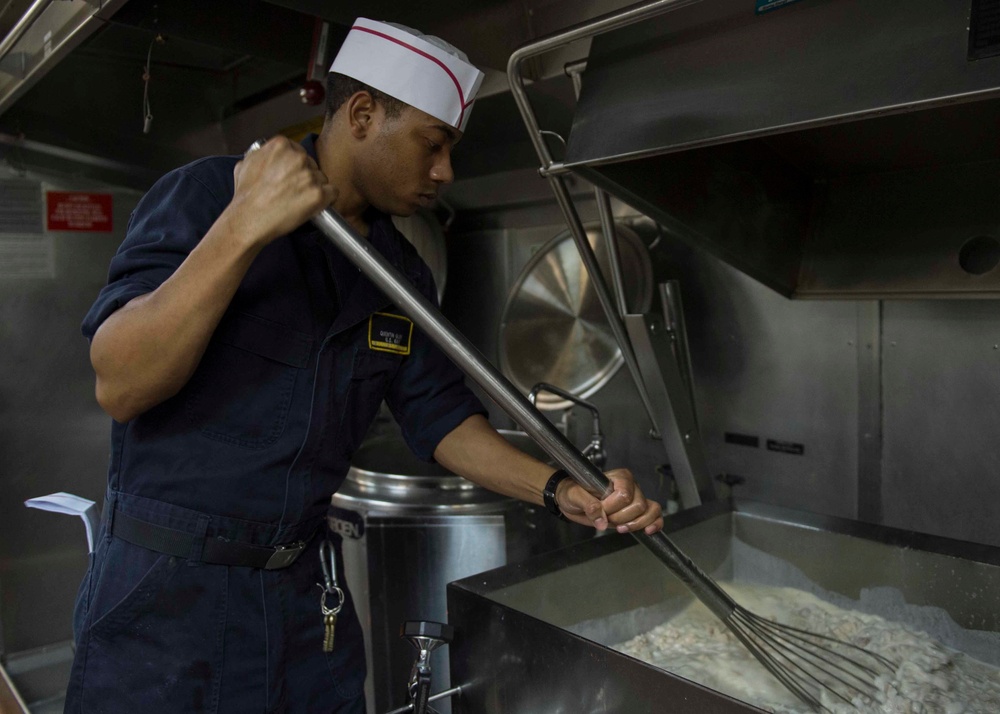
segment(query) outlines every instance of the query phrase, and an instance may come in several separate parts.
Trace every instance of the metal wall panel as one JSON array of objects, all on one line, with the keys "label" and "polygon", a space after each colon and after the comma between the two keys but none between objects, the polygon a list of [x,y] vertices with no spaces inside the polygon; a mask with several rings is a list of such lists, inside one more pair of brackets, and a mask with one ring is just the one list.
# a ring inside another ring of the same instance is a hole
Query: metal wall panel
[{"label": "metal wall panel", "polygon": [[1000,309],[995,301],[885,302],[883,329],[883,421],[884,437],[882,506],[886,525],[993,545],[1000,545],[1000,522],[997,505],[1000,501]]},{"label": "metal wall panel", "polygon": [[106,280],[108,262],[122,239],[128,218],[139,194],[87,184],[80,180],[32,176],[37,181],[45,179],[45,188],[113,193],[113,233],[58,232],[45,234],[54,249],[54,277],[45,278],[0,277],[0,474],[5,494],[0,504],[0,622],[3,628],[0,652],[9,653],[23,651],[70,639],[73,602],[88,561],[84,526],[80,519],[25,508],[25,499],[65,490],[102,503],[106,479],[110,420],[93,399],[94,379],[89,362],[87,341],[80,335],[80,322]]},{"label": "metal wall panel", "polygon": [[[854,302],[800,302],[787,300],[713,257],[674,245],[672,276],[681,281],[702,436],[713,472],[739,475],[747,481],[735,491],[742,497],[842,517],[855,517],[857,509],[858,421],[859,380],[857,343],[859,306]],[[735,443],[741,437],[756,438],[758,446]]]},{"label": "metal wall panel", "polygon": [[[858,302],[793,302],[782,297],[716,259],[667,236],[656,237],[654,226],[624,205],[616,204],[616,217],[631,223],[650,245],[656,280],[679,279],[693,363],[697,407],[711,475],[735,474],[747,480],[736,492],[741,496],[842,517],[857,516],[859,362],[858,347]],[[476,230],[453,235],[449,245],[449,290],[444,302],[446,315],[493,361],[497,360],[497,334],[502,306],[517,274],[538,246],[565,229],[565,224],[550,221],[544,206],[535,206],[539,224],[528,226],[531,209],[498,209],[491,218],[498,224],[516,222],[517,228]],[[649,425],[630,375],[624,369],[590,399],[600,410],[606,436],[609,467],[626,465],[636,473],[644,489],[663,502],[670,494],[657,466],[669,462],[661,441],[649,438]],[[727,443],[725,434],[734,432],[759,438],[757,448]],[[589,426],[582,414],[574,421],[573,442],[585,445]],[[804,446],[801,456],[767,449],[769,439],[786,449],[788,443]],[[584,201],[580,205],[583,221],[591,220],[592,202]],[[490,419],[498,426],[510,424],[494,406]]]}]

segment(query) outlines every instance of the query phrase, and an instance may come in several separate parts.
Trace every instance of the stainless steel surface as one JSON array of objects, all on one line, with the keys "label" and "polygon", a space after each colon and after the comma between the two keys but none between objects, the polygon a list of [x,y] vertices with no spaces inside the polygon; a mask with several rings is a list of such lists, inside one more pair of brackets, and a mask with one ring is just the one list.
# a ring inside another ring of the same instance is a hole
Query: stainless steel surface
[{"label": "stainless steel surface", "polygon": [[[788,300],[665,229],[661,238],[614,201],[616,220],[627,220],[649,246],[657,280],[679,279],[692,361],[698,421],[710,474],[745,479],[731,490],[739,496],[790,507],[1000,546],[1000,524],[991,505],[1000,501],[997,460],[996,381],[1000,328],[991,301],[972,300],[879,302],[846,300]],[[495,208],[488,224],[510,227],[461,229],[449,237],[455,293],[445,301],[446,314],[494,361],[499,310],[516,273],[548,238],[562,229],[554,204],[521,210]],[[648,438],[645,419],[629,376],[622,369],[608,385],[590,398],[601,411],[611,465],[628,465],[648,492],[668,498],[655,468],[666,460],[662,443]],[[578,446],[585,446],[589,419],[573,421],[569,435]],[[598,218],[591,195],[579,204],[588,222]],[[491,417],[501,424],[505,418],[494,405]],[[733,440],[749,436],[750,444]]]},{"label": "stainless steel surface", "polygon": [[[511,711],[594,711],[628,714],[660,713],[666,701],[678,713],[760,711],[608,648],[655,626],[690,602],[690,597],[666,574],[654,567],[649,555],[624,539],[602,538],[542,556],[514,568],[506,567],[448,585],[449,620],[457,629],[452,661],[452,679],[464,683],[460,712],[487,714]],[[722,580],[800,587],[804,584],[857,601],[865,588],[896,588],[910,605],[942,608],[960,627],[1000,635],[1000,550],[745,501],[719,502],[677,514],[669,523],[670,536]],[[769,573],[758,568],[759,557],[782,566]],[[584,587],[593,597],[584,601],[572,595]]]},{"label": "stainless steel surface", "polygon": [[609,270],[611,276],[617,302],[618,314],[622,317],[630,311],[637,312],[636,310],[630,310],[625,288],[626,281],[622,265],[621,253],[612,215],[610,196],[605,192],[599,189],[595,189],[595,197],[601,221],[601,227],[607,249]]},{"label": "stainless steel surface", "polygon": [[700,0],[658,0],[654,2],[633,5],[621,11],[612,12],[558,31],[518,48],[510,55],[507,65],[507,71],[512,93],[524,120],[534,147],[541,161],[541,166],[544,170],[552,163],[553,159],[542,137],[536,118],[526,94],[522,69],[522,64],[529,59],[566,46],[576,41],[628,26],[664,12],[695,4]]},{"label": "stainless steel surface", "polygon": [[[610,195],[598,188],[595,191],[595,200],[600,218],[602,231],[607,249],[609,270],[617,302],[618,314],[621,318],[629,312],[628,301],[625,294],[624,279],[617,236],[612,215]],[[581,73],[586,69],[586,60],[581,60],[567,65],[566,72],[573,82],[574,92],[578,101],[582,86]],[[633,309],[632,312],[641,312]]]},{"label": "stainless steel surface", "polygon": [[[668,233],[661,248],[671,256],[670,276],[680,278],[692,360],[699,426],[711,473],[738,476],[746,480],[733,491],[742,497],[847,518],[858,517],[859,500],[868,492],[858,483],[860,399],[880,410],[880,393],[870,393],[858,370],[864,345],[860,344],[858,306],[854,301],[790,301],[732,267],[700,251],[690,249]],[[928,452],[938,450],[936,435],[927,431]],[[980,519],[980,538],[993,528]],[[872,478],[877,472],[868,470],[865,475]],[[965,428],[979,430],[971,422]]]},{"label": "stainless steel surface", "polygon": [[665,327],[670,334],[673,345],[672,352],[677,363],[681,378],[687,388],[686,393],[691,405],[691,409],[695,426],[697,430],[697,413],[695,399],[693,370],[691,364],[690,349],[683,306],[681,286],[679,280],[668,280],[660,285],[660,295]]},{"label": "stainless steel surface", "polygon": [[586,268],[602,309],[638,391],[643,405],[652,423],[653,430],[657,429],[655,414],[644,386],[635,356],[620,316],[616,311],[598,262],[573,203],[566,181],[563,177],[547,177],[566,220],[580,256]]},{"label": "stainless steel surface", "polygon": [[[370,714],[379,714],[406,703],[406,683],[413,660],[412,647],[399,637],[399,627],[407,620],[446,621],[445,585],[450,581],[526,558],[591,536],[585,528],[555,520],[547,512],[485,490],[435,464],[424,463],[412,454],[399,434],[385,431],[367,439],[354,455],[348,477],[332,499],[329,525],[342,539],[346,579],[363,625],[369,674],[365,684]],[[448,648],[432,654],[435,690],[448,688]],[[500,432],[521,449],[543,459],[547,458],[525,433]],[[450,711],[445,701],[442,712]]]},{"label": "stainless steel surface", "polygon": [[[413,648],[398,635],[404,621],[417,619],[446,620],[445,586],[448,582],[509,563],[506,543],[508,530],[515,527],[516,517],[508,526],[505,511],[512,511],[512,503],[498,504],[493,513],[451,514],[411,509],[404,515],[393,515],[382,510],[384,506],[340,499],[338,493],[333,500],[334,508],[330,517],[343,519],[346,511],[354,514],[351,520],[363,529],[360,537],[345,537],[343,543],[346,582],[354,601],[364,631],[368,672],[365,689],[369,714],[378,714],[406,703],[406,684],[413,660]],[[443,647],[431,656],[437,689],[449,688],[449,647]],[[344,527],[332,524],[342,532]]]},{"label": "stainless steel surface", "polygon": [[[567,151],[567,165],[600,163],[804,128],[993,97],[1000,91],[1000,80],[994,60],[968,61],[969,3],[962,0],[919,0],[901,5],[891,0],[843,0],[815,3],[755,17],[740,0],[717,0],[656,17],[648,22],[596,38],[591,49],[581,97]],[[875,28],[894,28],[892,39]],[[841,156],[838,161],[853,161],[863,157]],[[626,109],[643,106],[641,116]]]},{"label": "stainless steel surface", "polygon": [[[507,210],[495,209],[488,216],[491,225],[500,225],[504,228],[473,228],[458,224],[449,236],[450,287],[443,304],[443,313],[495,364],[499,364],[498,340],[502,309],[516,277],[542,246],[565,228],[559,211],[549,196],[549,204]],[[630,375],[621,369],[603,388],[587,399],[600,409],[611,465],[628,465],[646,491],[662,503],[668,498],[663,479],[657,477],[656,468],[666,460],[661,443],[649,437],[645,412],[637,409],[639,397]],[[590,435],[590,418],[578,410],[570,410],[565,434],[581,449]],[[616,201],[615,210],[616,219],[639,231],[647,246],[656,236]],[[483,394],[483,399],[490,409],[490,420],[499,427],[519,428]],[[588,190],[581,206],[585,220],[596,222],[598,217],[593,206],[593,192]],[[543,192],[549,191],[544,181],[535,179]],[[563,419],[559,412],[547,412],[549,417]],[[660,252],[655,258],[663,260]]]},{"label": "stainless steel surface", "polygon": [[[601,389],[624,363],[622,352],[602,312],[589,271],[585,269],[568,231],[563,231],[540,248],[515,281],[502,311],[499,335],[499,365],[503,373],[526,395],[538,382],[551,383],[584,399]],[[649,307],[653,293],[652,270],[644,244],[633,231],[619,225],[616,230],[624,240],[623,269],[629,280],[628,305],[640,313]],[[538,408],[545,410],[567,409],[571,404],[554,393],[542,393],[537,401]],[[598,253],[604,254],[603,233],[589,229],[588,239]],[[607,270],[606,259],[601,268]]]},{"label": "stainless steel surface", "polygon": [[[345,577],[360,618],[365,638],[368,673],[365,687],[369,714],[377,714],[406,703],[406,685],[413,659],[412,647],[398,635],[404,621],[422,619],[445,621],[444,587],[447,582],[505,564],[507,557],[508,519],[514,527],[514,501],[477,487],[437,466],[417,461],[400,438],[381,438],[366,442],[358,451],[344,484],[332,498],[329,527],[342,536]],[[445,647],[431,657],[438,687],[448,688],[448,651]]]},{"label": "stainless steel surface", "polygon": [[[857,517],[861,520],[872,523],[883,523],[883,489],[882,478],[883,446],[882,334],[882,304],[878,302],[858,302],[857,307],[857,320],[858,398],[857,477],[858,490],[857,503]],[[929,532],[926,527],[918,529]]]},{"label": "stainless steel surface", "polygon": [[[904,6],[889,0],[802,4],[756,18],[740,0],[720,0],[661,14],[647,22],[594,38],[564,162],[547,171],[571,169],[666,225],[673,224],[686,239],[786,296],[817,298],[1000,296],[1000,277],[996,257],[985,256],[981,273],[966,266],[971,240],[990,241],[996,254],[1000,209],[993,198],[1000,189],[1000,148],[993,138],[1000,113],[1000,59],[993,57],[969,61],[969,3],[924,0]],[[893,27],[891,36],[872,29]]]},{"label": "stainless steel surface", "polygon": [[[985,148],[974,162],[926,166],[832,177],[815,202],[816,215],[804,250],[795,294],[802,297],[909,298],[922,296],[955,297],[1000,296],[1000,271],[991,266],[985,273],[969,272],[962,265],[966,244],[978,238],[1000,239],[1000,206],[995,198],[1000,188],[1000,159]],[[979,126],[1000,126],[1000,101],[994,101],[991,109],[982,102],[956,107],[951,112],[966,115],[962,122],[951,126],[941,117],[907,117],[909,125],[957,137],[975,137]],[[879,127],[878,137],[909,132],[908,126]],[[846,153],[856,153],[858,149],[834,140],[830,142]],[[929,144],[933,137],[920,137],[918,128],[913,145]],[[864,140],[879,142],[874,133]]]},{"label": "stainless steel surface", "polygon": [[886,525],[913,529],[934,534],[1000,546],[1000,526],[996,504],[1000,502],[1000,444],[997,439],[1000,428],[1000,316],[991,301],[887,302],[883,305],[882,344],[883,441],[881,475],[882,516]]},{"label": "stainless steel surface", "polygon": [[36,0],[0,44],[0,60],[20,44],[23,54],[22,70],[15,75],[10,75],[0,72],[0,115],[7,110],[45,74],[73,49],[102,26],[124,4],[126,0],[109,0],[96,7],[86,0],[72,0],[68,2],[53,3],[49,0]]},{"label": "stainless steel surface", "polygon": [[15,136],[0,132],[0,143],[18,152],[36,153],[75,165],[87,166],[136,178],[150,184],[158,178],[159,174],[137,165],[107,159],[101,156],[81,152],[29,139],[23,136]]},{"label": "stainless steel surface", "polygon": [[27,10],[0,43],[0,60],[7,56],[10,51],[14,47],[24,34],[35,22],[52,2],[52,0],[35,0]]},{"label": "stainless steel surface", "polygon": [[702,439],[690,394],[690,386],[684,379],[674,336],[668,329],[662,314],[651,313],[646,315],[626,315],[625,320],[649,394],[657,411],[661,438],[668,456],[683,508],[690,508],[716,499],[716,487],[709,471]]}]

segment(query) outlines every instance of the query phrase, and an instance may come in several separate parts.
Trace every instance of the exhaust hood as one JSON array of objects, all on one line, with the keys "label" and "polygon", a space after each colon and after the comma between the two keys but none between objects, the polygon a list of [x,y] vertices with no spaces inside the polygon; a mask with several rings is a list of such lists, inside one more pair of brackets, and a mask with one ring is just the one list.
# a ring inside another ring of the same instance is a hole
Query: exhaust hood
[{"label": "exhaust hood", "polygon": [[746,0],[707,0],[594,38],[563,165],[646,213],[679,235],[784,295],[806,298],[1000,297],[1000,13],[1000,0],[800,0],[788,3]]}]

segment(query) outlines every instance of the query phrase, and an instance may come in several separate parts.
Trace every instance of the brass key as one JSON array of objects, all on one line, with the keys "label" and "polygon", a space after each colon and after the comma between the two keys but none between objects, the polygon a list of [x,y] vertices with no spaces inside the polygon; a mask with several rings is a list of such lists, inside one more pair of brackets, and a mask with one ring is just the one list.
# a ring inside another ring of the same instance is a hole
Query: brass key
[{"label": "brass key", "polygon": [[337,618],[337,614],[334,612],[330,612],[324,616],[325,628],[325,635],[323,645],[323,650],[325,653],[329,653],[333,651],[334,643],[335,627]]}]

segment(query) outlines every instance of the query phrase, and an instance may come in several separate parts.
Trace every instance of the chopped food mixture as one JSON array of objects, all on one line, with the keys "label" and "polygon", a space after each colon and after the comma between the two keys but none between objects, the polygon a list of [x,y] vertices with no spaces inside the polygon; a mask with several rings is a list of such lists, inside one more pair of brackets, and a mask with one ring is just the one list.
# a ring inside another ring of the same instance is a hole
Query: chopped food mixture
[{"label": "chopped food mixture", "polygon": [[[928,635],[880,617],[840,608],[797,589],[726,583],[723,587],[741,606],[762,617],[861,646],[896,663],[895,672],[875,678],[875,700],[855,700],[851,706],[833,697],[823,699],[823,705],[836,714],[859,711],[892,714],[995,714],[1000,711],[1000,669],[947,648]],[[614,647],[619,651],[730,696],[769,711],[787,714],[811,711],[771,675],[705,606],[696,601],[669,621]]]}]

